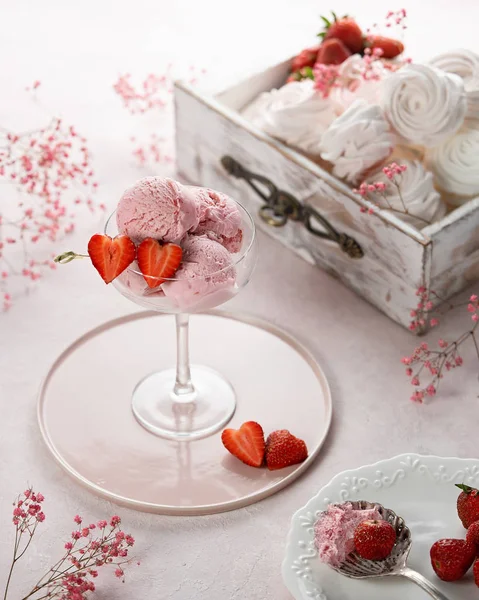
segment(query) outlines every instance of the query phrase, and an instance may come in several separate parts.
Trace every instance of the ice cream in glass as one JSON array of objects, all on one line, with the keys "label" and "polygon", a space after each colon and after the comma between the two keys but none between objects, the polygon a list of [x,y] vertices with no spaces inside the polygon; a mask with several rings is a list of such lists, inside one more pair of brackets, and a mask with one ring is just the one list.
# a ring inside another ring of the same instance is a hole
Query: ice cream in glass
[{"label": "ice cream in glass", "polygon": [[[135,259],[113,280],[113,284],[120,293],[137,304],[156,311],[175,314],[177,331],[177,366],[148,375],[136,385],[132,397],[132,410],[138,422],[154,434],[173,439],[191,439],[203,437],[218,430],[226,424],[234,413],[236,405],[235,393],[229,382],[219,373],[206,366],[190,366],[188,346],[189,315],[217,307],[235,296],[249,281],[256,259],[255,227],[251,216],[239,203],[222,193],[210,189],[185,185],[171,179],[158,177],[148,177],[138,181],[124,192],[115,211],[110,217],[105,228],[107,239],[129,238],[136,247]],[[225,347],[231,340],[224,340]]]}]

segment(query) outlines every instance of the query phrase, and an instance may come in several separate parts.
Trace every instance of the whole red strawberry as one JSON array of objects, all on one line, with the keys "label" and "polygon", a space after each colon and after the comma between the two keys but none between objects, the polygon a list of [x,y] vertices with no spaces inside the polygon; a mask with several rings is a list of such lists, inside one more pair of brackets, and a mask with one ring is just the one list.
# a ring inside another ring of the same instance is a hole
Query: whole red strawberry
[{"label": "whole red strawberry", "polygon": [[271,433],[268,437],[266,443],[266,449],[265,454],[266,464],[269,470],[275,470],[283,468],[303,462],[308,456],[308,451],[305,442],[291,434],[288,430],[278,430]]},{"label": "whole red strawberry", "polygon": [[344,62],[351,54],[351,52],[341,40],[333,38],[326,40],[321,44],[317,57],[316,63],[331,65],[338,65]]},{"label": "whole red strawberry", "polygon": [[394,39],[381,36],[368,36],[367,45],[372,49],[378,49],[382,50],[381,58],[391,59],[396,57],[400,55],[404,50],[404,46],[402,42]]},{"label": "whole red strawberry", "polygon": [[332,14],[333,18],[331,21],[325,17],[321,17],[325,24],[325,30],[318,35],[325,40],[335,38],[343,42],[348,49],[353,53],[358,53],[362,51],[364,44],[363,34],[360,28],[357,24],[355,20],[347,16],[340,18],[333,12]]},{"label": "whole red strawberry", "polygon": [[294,58],[292,64],[291,68],[292,72],[298,71],[305,67],[313,67],[316,61],[319,49],[319,45],[314,47],[305,49],[298,55]]},{"label": "whole red strawberry", "polygon": [[454,539],[441,539],[434,543],[430,551],[431,564],[438,577],[444,581],[455,581],[463,577],[473,563],[476,554],[476,550],[474,545],[464,540]]},{"label": "whole red strawberry", "polygon": [[457,487],[462,490],[462,491],[457,500],[457,509],[458,515],[464,527],[468,529],[471,524],[479,520],[479,491],[476,489],[464,484],[456,484]]},{"label": "whole red strawberry", "polygon": [[479,561],[477,558],[474,563],[473,570],[474,579],[476,586],[478,586],[479,588]]},{"label": "whole red strawberry", "polygon": [[396,533],[393,527],[387,521],[377,520],[367,520],[359,524],[356,529],[354,535],[354,541],[356,552],[363,558],[369,560],[383,560],[389,556],[396,542]]},{"label": "whole red strawberry", "polygon": [[479,521],[476,521],[470,525],[467,531],[466,538],[467,541],[473,544],[475,544],[476,548],[476,550],[479,554]]}]

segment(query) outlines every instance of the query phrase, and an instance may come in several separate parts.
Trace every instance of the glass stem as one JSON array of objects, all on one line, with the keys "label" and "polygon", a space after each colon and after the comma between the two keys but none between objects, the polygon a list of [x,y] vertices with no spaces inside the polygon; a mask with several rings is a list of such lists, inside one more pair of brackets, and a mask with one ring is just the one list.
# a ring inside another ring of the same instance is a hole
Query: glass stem
[{"label": "glass stem", "polygon": [[176,379],[174,389],[174,394],[178,402],[193,402],[195,394],[195,389],[191,381],[190,365],[189,358],[189,314],[176,314],[176,320],[177,342],[177,356]]}]

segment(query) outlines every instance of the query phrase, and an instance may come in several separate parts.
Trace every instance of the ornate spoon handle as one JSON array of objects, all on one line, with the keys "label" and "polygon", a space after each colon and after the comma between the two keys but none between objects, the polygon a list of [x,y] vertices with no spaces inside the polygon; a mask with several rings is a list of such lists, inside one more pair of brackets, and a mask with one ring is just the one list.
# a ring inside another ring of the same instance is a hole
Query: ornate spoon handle
[{"label": "ornate spoon handle", "polygon": [[397,575],[403,576],[413,581],[424,590],[435,600],[448,600],[450,599],[446,596],[435,586],[427,579],[422,575],[412,569],[406,567],[397,573]]}]

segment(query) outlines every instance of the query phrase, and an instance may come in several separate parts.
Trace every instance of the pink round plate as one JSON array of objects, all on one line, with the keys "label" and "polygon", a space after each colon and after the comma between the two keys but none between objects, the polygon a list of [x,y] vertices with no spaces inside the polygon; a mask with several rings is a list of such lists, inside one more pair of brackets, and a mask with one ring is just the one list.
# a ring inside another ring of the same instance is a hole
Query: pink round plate
[{"label": "pink round plate", "polygon": [[148,373],[173,365],[175,358],[175,330],[173,317],[152,312],[141,312],[110,321],[80,337],[61,354],[50,370],[40,390],[38,416],[41,432],[50,451],[63,468],[78,481],[95,493],[131,508],[163,514],[186,515],[210,514],[234,509],[254,503],[282,489],[305,471],[319,453],[331,423],[332,407],[330,392],[326,378],[312,355],[293,338],[270,324],[255,318],[216,312],[191,316],[190,351],[192,361],[212,367],[226,376],[237,392],[237,409],[227,427],[238,428],[244,421],[255,420],[262,424],[266,435],[273,430],[286,428],[306,442],[310,455],[304,463],[277,471],[248,467],[226,452],[221,443],[221,432],[193,442],[175,442],[152,435],[136,421],[131,410],[131,395],[136,383]]}]

